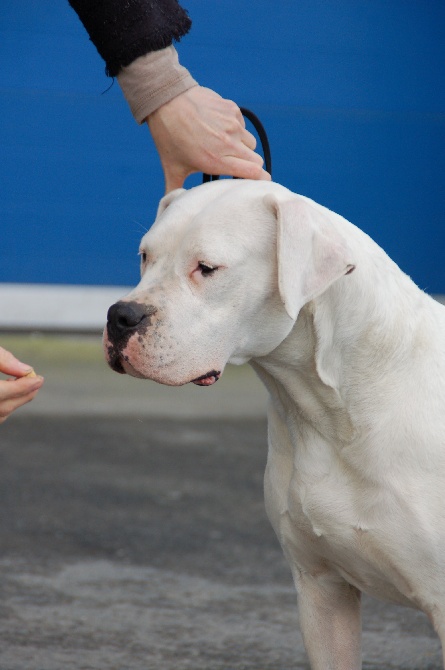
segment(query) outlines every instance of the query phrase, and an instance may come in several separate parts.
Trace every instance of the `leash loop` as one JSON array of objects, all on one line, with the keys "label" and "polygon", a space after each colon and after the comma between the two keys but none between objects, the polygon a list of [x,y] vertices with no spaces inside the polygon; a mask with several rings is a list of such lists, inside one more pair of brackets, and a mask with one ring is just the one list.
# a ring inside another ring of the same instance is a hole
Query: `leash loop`
[{"label": "leash loop", "polygon": [[[240,106],[240,110],[244,117],[248,119],[251,122],[257,133],[261,143],[263,153],[265,170],[272,176],[272,167],[270,146],[265,128],[257,116],[250,110]],[[211,175],[203,173],[203,183],[205,183],[219,179],[219,175]]]}]

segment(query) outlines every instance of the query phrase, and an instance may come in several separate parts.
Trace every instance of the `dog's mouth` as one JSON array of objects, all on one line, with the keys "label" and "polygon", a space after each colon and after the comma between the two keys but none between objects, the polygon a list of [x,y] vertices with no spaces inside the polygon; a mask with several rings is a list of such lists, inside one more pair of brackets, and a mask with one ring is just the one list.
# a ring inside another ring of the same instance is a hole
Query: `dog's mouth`
[{"label": "dog's mouth", "polygon": [[191,381],[196,385],[203,386],[209,386],[214,384],[219,379],[221,375],[221,371],[213,370]]},{"label": "dog's mouth", "polygon": [[[129,362],[128,357],[124,356],[120,354],[109,355],[108,364],[113,370],[121,374],[129,374],[135,377],[145,378],[145,375],[140,372]],[[190,381],[196,385],[206,387],[212,385],[218,381],[221,375],[221,371],[212,370],[207,373],[196,378]],[[181,385],[188,382],[183,382],[178,385]],[[170,383],[168,382],[162,381],[161,383]]]}]

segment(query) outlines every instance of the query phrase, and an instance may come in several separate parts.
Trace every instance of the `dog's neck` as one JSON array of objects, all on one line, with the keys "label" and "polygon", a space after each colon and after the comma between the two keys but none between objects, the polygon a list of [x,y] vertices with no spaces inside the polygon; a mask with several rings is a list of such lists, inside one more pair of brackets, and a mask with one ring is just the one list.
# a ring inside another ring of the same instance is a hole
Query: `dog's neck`
[{"label": "dog's neck", "polygon": [[301,423],[308,424],[325,437],[334,437],[343,443],[350,442],[355,431],[347,410],[338,391],[321,378],[316,364],[317,334],[314,318],[314,303],[309,303],[301,311],[293,329],[287,338],[269,355],[250,361],[251,365],[265,385],[278,411],[285,420],[297,411]]},{"label": "dog's neck", "polygon": [[[253,360],[251,364],[276,401],[278,410],[284,415],[297,411],[302,422],[338,444],[347,444],[370,430],[369,404],[384,402],[381,391],[383,380],[388,384],[388,375],[392,375],[395,391],[400,380],[396,377],[401,360],[407,361],[412,354],[423,301],[430,299],[416,287],[408,277],[398,272],[391,278],[391,267],[387,267],[384,279],[376,268],[363,268],[368,274],[366,281],[362,281],[360,275],[342,278],[319,297],[303,307],[291,332],[277,348],[266,356]],[[357,397],[357,389],[364,389],[364,378],[367,398]],[[417,305],[418,309],[407,312],[407,304]],[[367,411],[362,413],[362,402]],[[369,273],[376,274],[370,280]]]}]

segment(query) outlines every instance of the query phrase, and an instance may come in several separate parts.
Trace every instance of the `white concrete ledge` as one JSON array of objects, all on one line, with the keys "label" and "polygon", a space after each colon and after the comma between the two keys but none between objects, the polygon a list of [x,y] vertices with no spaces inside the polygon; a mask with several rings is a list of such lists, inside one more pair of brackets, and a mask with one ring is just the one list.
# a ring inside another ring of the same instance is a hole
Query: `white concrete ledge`
[{"label": "white concrete ledge", "polygon": [[[74,332],[101,332],[106,322],[106,315],[109,307],[120,298],[128,293],[132,288],[123,286],[89,286],[0,283],[0,330],[7,331],[28,331],[32,330],[43,331]],[[434,297],[445,304],[445,295]]]},{"label": "white concrete ledge", "polygon": [[25,331],[29,330],[77,332],[86,331],[102,331],[106,322],[107,309],[115,302],[130,291],[130,287],[114,286],[89,286],[0,283],[0,330],[9,331]]}]

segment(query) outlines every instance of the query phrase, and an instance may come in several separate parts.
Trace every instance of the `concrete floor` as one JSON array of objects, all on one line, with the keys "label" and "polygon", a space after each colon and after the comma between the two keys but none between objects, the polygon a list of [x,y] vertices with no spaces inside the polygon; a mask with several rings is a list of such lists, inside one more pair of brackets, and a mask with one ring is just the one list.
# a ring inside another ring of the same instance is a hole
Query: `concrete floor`
[{"label": "concrete floor", "polygon": [[[7,337],[0,341],[46,377],[45,385],[36,400],[0,426],[1,496],[0,533],[2,551],[0,555],[0,670],[289,670],[308,667],[298,625],[296,599],[290,573],[263,509],[262,480],[266,456],[265,392],[248,368],[230,369],[214,387],[171,389],[113,374],[103,363],[99,338]],[[436,670],[442,667],[439,641],[423,614],[364,598],[363,643],[364,669]]]}]

